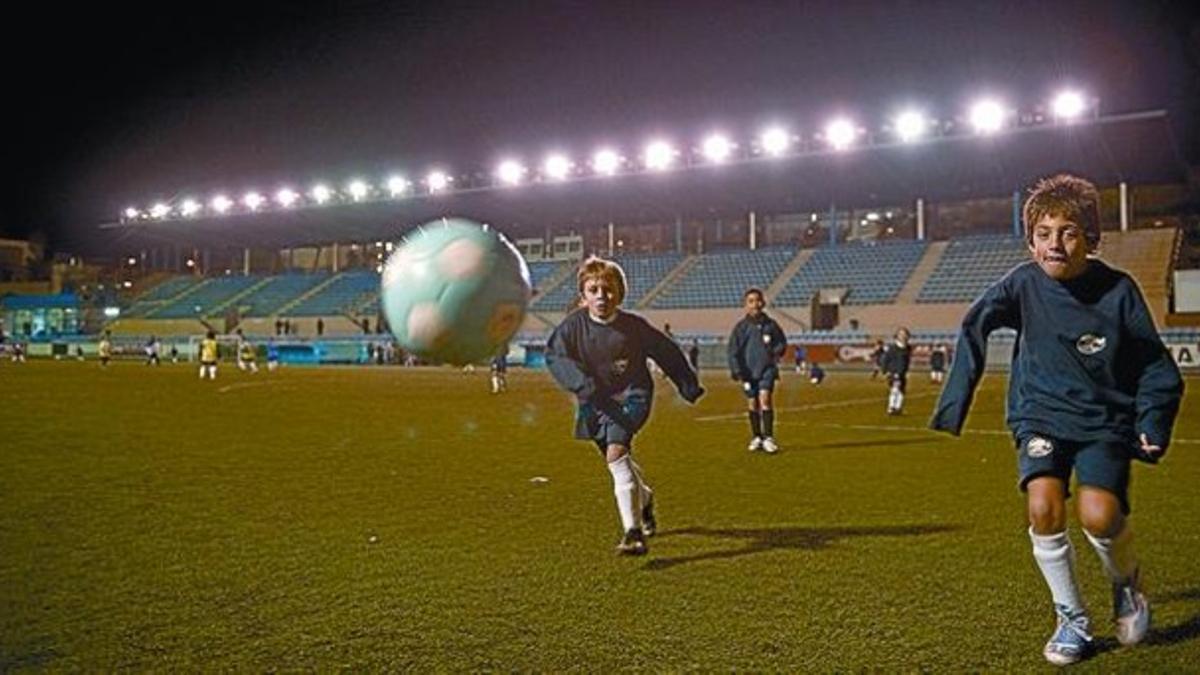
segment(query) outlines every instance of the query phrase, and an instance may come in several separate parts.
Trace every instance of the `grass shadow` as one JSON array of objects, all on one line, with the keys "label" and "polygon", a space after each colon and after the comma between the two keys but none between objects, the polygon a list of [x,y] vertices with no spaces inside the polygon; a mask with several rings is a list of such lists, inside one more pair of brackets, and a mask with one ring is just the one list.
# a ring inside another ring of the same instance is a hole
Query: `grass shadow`
[{"label": "grass shadow", "polygon": [[938,442],[942,439],[925,437],[917,438],[910,438],[901,439],[889,439],[854,441],[844,441],[805,446],[805,449],[837,449],[867,447],[888,447],[904,445],[926,445]]},{"label": "grass shadow", "polygon": [[929,535],[952,531],[960,528],[946,525],[909,525],[904,526],[846,527],[787,527],[765,528],[723,528],[689,527],[661,532],[658,537],[685,536],[698,536],[732,540],[744,542],[742,546],[711,551],[685,556],[656,558],[647,562],[643,569],[657,571],[688,563],[735,558],[767,551],[783,549],[800,550],[816,550],[825,548],[842,539],[860,537],[905,537]]}]

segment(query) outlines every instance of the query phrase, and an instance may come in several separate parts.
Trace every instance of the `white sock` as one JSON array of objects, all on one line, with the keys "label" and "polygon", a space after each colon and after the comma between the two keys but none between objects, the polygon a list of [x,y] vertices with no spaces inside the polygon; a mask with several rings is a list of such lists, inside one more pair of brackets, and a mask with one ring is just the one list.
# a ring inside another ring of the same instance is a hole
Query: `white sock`
[{"label": "white sock", "polygon": [[635,460],[631,460],[632,468],[640,491],[641,503],[643,506],[649,503],[653,496],[653,491],[648,485],[644,477],[644,473],[641,467]]},{"label": "white sock", "polygon": [[1126,523],[1117,535],[1111,538],[1102,538],[1094,537],[1085,530],[1085,535],[1098,555],[1105,571],[1114,584],[1128,584],[1136,573],[1138,565],[1133,546],[1133,535],[1131,529]]},{"label": "white sock", "polygon": [[627,454],[614,461],[608,463],[608,468],[613,478],[615,496],[623,530],[628,531],[641,526],[640,518],[641,514],[640,492],[630,456]]},{"label": "white sock", "polygon": [[899,410],[903,408],[904,400],[904,393],[897,389],[895,393],[896,401],[895,405],[895,409]]},{"label": "white sock", "polygon": [[206,368],[205,366],[201,366],[199,370],[199,375],[200,379],[204,379],[206,374]]},{"label": "white sock", "polygon": [[1065,607],[1072,612],[1082,611],[1084,607],[1074,572],[1074,551],[1066,531],[1046,536],[1036,535],[1030,527],[1029,535],[1033,545],[1033,556],[1051,592],[1054,603]]}]

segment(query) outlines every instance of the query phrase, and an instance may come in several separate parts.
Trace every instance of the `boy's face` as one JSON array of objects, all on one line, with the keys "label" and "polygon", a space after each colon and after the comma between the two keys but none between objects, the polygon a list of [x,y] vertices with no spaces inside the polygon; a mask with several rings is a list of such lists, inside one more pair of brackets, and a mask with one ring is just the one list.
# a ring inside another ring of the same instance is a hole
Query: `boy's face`
[{"label": "boy's face", "polygon": [[1083,273],[1087,268],[1088,244],[1082,227],[1071,221],[1056,215],[1046,215],[1032,229],[1032,240],[1029,245],[1030,253],[1041,269],[1051,278],[1061,281],[1071,279]]},{"label": "boy's face", "polygon": [[896,341],[901,345],[907,344],[910,338],[910,334],[908,330],[904,329],[900,329],[896,334]]},{"label": "boy's face", "polygon": [[590,315],[598,319],[607,320],[614,316],[618,308],[617,289],[608,279],[601,277],[591,277],[584,281],[582,296],[584,303],[588,310]]},{"label": "boy's face", "polygon": [[760,314],[765,304],[765,302],[761,294],[755,293],[749,293],[744,298],[744,307],[747,315],[752,317]]}]

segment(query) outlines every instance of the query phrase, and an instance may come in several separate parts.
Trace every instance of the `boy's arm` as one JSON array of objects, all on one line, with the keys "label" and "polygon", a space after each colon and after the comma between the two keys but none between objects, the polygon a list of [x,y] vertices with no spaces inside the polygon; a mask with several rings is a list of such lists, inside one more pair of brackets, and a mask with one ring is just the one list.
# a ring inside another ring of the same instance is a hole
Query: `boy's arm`
[{"label": "boy's arm", "polygon": [[787,345],[786,336],[777,321],[771,320],[771,338],[773,342],[772,351],[774,355],[774,360],[777,362],[782,359],[786,351]]},{"label": "boy's arm", "polygon": [[1140,291],[1133,285],[1132,299],[1127,308],[1126,327],[1133,340],[1133,347],[1128,351],[1139,359],[1137,392],[1135,400],[1136,414],[1136,430],[1143,449],[1153,460],[1165,453],[1170,443],[1173,425],[1179,409],[1184,387],[1179,369],[1158,334]]},{"label": "boy's arm", "polygon": [[560,387],[576,395],[581,402],[587,402],[596,394],[596,386],[592,377],[586,373],[584,366],[571,349],[572,337],[568,325],[564,322],[553,331],[547,343],[546,361],[548,369]]},{"label": "boy's arm", "polygon": [[728,340],[727,347],[728,364],[731,376],[734,380],[741,380],[745,369],[742,364],[742,351],[740,343],[741,330],[741,320],[734,325]]},{"label": "boy's arm", "polygon": [[954,351],[954,358],[930,423],[931,429],[959,435],[972,402],[975,389],[984,372],[988,337],[993,330],[1002,327],[1019,328],[1019,305],[1008,289],[1009,276],[992,286],[971,306],[963,320]]},{"label": "boy's arm", "polygon": [[697,373],[692,369],[680,347],[666,335],[645,322],[642,337],[647,353],[664,372],[674,384],[682,397],[690,403],[695,403],[705,392],[699,383]]}]

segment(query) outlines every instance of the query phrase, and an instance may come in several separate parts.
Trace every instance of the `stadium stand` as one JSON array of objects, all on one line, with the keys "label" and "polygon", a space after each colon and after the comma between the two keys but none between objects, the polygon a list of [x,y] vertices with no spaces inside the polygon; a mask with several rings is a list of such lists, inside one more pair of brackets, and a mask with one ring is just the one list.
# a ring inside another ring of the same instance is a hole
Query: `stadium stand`
[{"label": "stadium stand", "polygon": [[684,258],[684,254],[671,252],[659,254],[619,255],[613,259],[624,268],[628,288],[624,302],[625,307],[632,307],[639,303],[645,294],[659,284]]},{"label": "stadium stand", "polygon": [[686,271],[682,276],[650,300],[649,306],[656,309],[699,308],[741,306],[744,289],[753,286],[766,290],[796,255],[797,249],[790,247],[779,247],[752,251],[746,250],[719,251],[700,256]]},{"label": "stadium stand", "polygon": [[338,315],[353,310],[367,300],[367,295],[373,293],[377,294],[380,283],[380,275],[372,271],[352,271],[341,273],[316,292],[292,306],[285,306],[279,313],[283,316],[311,316]]},{"label": "stadium stand", "polygon": [[784,287],[773,303],[778,306],[801,306],[809,303],[814,292],[824,288],[845,288],[849,290],[845,303],[850,305],[885,303],[892,302],[925,252],[925,242],[902,241],[891,241],[882,243],[854,244],[817,249],[811,258]]},{"label": "stadium stand", "polygon": [[144,317],[202,283],[205,279],[192,276],[173,276],[156,285],[134,300],[131,305],[122,310],[122,316],[133,318]]},{"label": "stadium stand", "polygon": [[236,304],[243,316],[254,317],[271,316],[289,302],[297,298],[327,279],[328,275],[323,272],[313,274],[290,274],[268,277],[265,282],[244,297],[238,299]]},{"label": "stadium stand", "polygon": [[232,276],[215,277],[200,285],[193,291],[185,294],[147,316],[166,319],[210,316],[239,295],[262,281],[262,276]]},{"label": "stadium stand", "polygon": [[950,242],[938,264],[918,295],[917,303],[952,303],[969,302],[980,295],[987,287],[1016,265],[1029,259],[1027,247],[1023,239],[1010,236],[980,236]]}]

